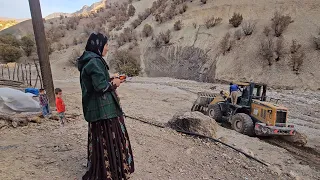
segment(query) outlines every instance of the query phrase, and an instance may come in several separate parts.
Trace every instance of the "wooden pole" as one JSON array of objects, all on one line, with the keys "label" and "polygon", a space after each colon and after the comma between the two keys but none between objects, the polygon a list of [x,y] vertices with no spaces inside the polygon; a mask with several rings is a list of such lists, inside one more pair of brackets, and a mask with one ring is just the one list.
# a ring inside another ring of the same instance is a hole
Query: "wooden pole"
[{"label": "wooden pole", "polygon": [[54,107],[55,105],[54,87],[53,82],[52,75],[49,58],[48,51],[47,41],[45,35],[43,20],[42,16],[40,3],[39,0],[29,0],[30,11],[31,13],[32,21],[34,32],[37,47],[37,51],[39,59],[40,67],[44,88],[46,91],[49,99],[50,105]]},{"label": "wooden pole", "polygon": [[21,65],[22,79],[23,83],[25,83],[24,74],[23,67],[22,63]]},{"label": "wooden pole", "polygon": [[7,66],[8,70],[8,74],[9,80],[11,79],[10,75],[10,71],[9,66]]},{"label": "wooden pole", "polygon": [[31,65],[32,64],[28,63],[29,67],[29,85],[32,86],[31,77],[32,79],[32,75],[31,72],[32,74],[31,69]]},{"label": "wooden pole", "polygon": [[35,65],[37,73],[37,80],[39,77],[40,83],[41,88],[43,88],[42,81],[39,71],[38,65],[35,61]]},{"label": "wooden pole", "polygon": [[17,80],[19,81],[20,80],[19,75],[20,65],[18,63],[17,70]]},{"label": "wooden pole", "polygon": [[13,80],[15,80],[15,76],[16,68],[17,63],[15,63],[13,74]]},{"label": "wooden pole", "polygon": [[2,79],[3,77],[3,65],[1,66],[2,68]]},{"label": "wooden pole", "polygon": [[27,65],[25,61],[25,71],[26,79],[25,79],[27,83],[25,84],[28,84],[28,78],[27,69]]}]

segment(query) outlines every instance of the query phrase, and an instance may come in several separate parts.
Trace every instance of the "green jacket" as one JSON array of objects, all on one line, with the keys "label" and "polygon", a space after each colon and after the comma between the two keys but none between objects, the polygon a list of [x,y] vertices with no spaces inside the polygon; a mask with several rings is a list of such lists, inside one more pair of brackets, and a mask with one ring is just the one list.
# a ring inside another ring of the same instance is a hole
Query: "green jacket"
[{"label": "green jacket", "polygon": [[93,52],[85,51],[78,61],[78,68],[80,72],[80,80],[82,92],[82,103],[84,116],[86,121],[90,122],[94,122],[99,120],[115,118],[123,115],[118,99],[114,91],[112,92],[107,91],[103,94],[103,90],[109,86],[110,77],[108,71],[108,67],[102,58]]}]

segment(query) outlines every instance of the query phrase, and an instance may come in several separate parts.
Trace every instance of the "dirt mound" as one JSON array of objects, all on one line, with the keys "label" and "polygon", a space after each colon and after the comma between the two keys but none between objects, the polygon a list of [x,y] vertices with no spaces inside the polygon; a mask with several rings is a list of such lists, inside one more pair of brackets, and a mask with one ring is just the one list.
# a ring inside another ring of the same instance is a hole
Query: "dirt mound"
[{"label": "dirt mound", "polygon": [[172,129],[180,130],[197,133],[203,135],[216,138],[217,126],[217,125],[216,121],[207,116],[206,116],[199,112],[186,112],[184,113],[179,113],[175,115],[174,115],[173,119],[168,122],[169,127],[174,128]]}]

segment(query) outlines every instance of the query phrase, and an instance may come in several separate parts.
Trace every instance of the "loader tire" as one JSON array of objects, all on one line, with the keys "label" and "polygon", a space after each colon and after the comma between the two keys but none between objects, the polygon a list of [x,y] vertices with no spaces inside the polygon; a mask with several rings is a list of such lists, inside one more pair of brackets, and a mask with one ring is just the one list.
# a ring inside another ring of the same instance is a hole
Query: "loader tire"
[{"label": "loader tire", "polygon": [[222,122],[222,112],[220,106],[217,104],[210,104],[208,108],[208,113],[207,111],[208,116],[214,119],[215,119],[216,122]]},{"label": "loader tire", "polygon": [[242,113],[237,113],[239,114],[235,114],[232,118],[232,129],[233,129],[240,133],[250,136],[254,136],[254,123],[250,116],[246,114]]}]

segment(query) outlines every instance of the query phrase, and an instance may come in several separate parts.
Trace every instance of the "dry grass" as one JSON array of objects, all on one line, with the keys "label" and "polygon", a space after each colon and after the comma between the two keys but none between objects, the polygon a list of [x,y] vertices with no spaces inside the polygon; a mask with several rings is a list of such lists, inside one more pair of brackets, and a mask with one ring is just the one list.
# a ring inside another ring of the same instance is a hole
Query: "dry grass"
[{"label": "dry grass", "polygon": [[231,50],[232,44],[231,39],[230,41],[230,37],[231,37],[229,32],[226,33],[226,34],[222,39],[220,43],[220,47],[221,51],[223,54],[224,55]]},{"label": "dry grass", "polygon": [[214,16],[210,18],[205,21],[205,25],[207,28],[208,29],[213,27],[221,23],[222,22],[222,18],[218,17],[219,18],[215,18]]},{"label": "dry grass", "polygon": [[247,21],[242,24],[242,29],[245,35],[248,36],[252,35],[253,31],[254,31],[256,26],[256,22],[252,21]]}]

